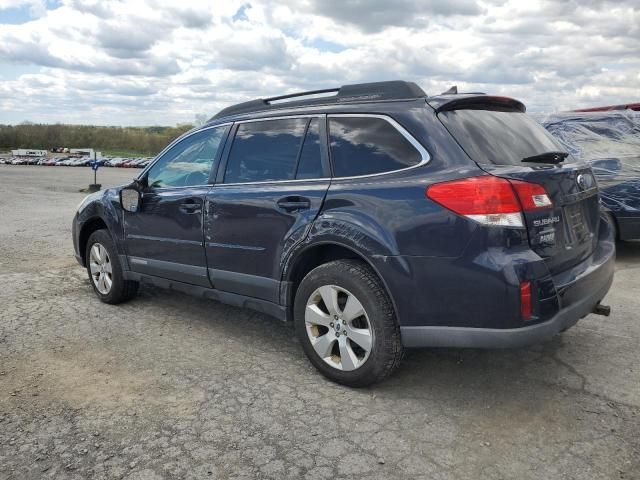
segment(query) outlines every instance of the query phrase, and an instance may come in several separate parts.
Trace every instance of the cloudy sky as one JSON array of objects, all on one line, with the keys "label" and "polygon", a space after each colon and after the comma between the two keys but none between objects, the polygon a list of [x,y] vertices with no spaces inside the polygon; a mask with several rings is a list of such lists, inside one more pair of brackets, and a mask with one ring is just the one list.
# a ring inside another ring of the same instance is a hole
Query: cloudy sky
[{"label": "cloudy sky", "polygon": [[406,79],[418,82],[428,94],[437,94],[457,83],[460,90],[489,92],[517,97],[526,103],[530,111],[551,111],[640,100],[640,2],[636,0],[446,0],[297,0],[274,2],[266,0],[179,0],[0,0],[0,123],[39,122],[87,123],[110,125],[168,125],[193,121],[196,115],[211,115],[229,104],[252,98],[367,81]]}]

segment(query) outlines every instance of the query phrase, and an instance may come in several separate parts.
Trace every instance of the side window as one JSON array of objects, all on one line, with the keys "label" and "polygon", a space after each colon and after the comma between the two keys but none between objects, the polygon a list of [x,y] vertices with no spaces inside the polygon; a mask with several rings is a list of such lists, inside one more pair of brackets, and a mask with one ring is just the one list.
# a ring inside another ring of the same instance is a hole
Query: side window
[{"label": "side window", "polygon": [[292,180],[295,176],[297,161],[308,120],[308,118],[295,118],[291,119],[269,120],[243,123],[239,125],[230,151],[223,183],[239,183],[265,181]]},{"label": "side window", "polygon": [[202,185],[208,183],[210,171],[218,149],[228,127],[220,127],[201,131],[190,136],[179,142],[167,151],[150,169],[147,176],[147,183],[150,188],[176,187]]},{"label": "side window", "polygon": [[321,178],[324,176],[322,167],[321,152],[321,146],[319,128],[319,118],[314,118],[310,120],[300,156],[295,179],[308,179]]},{"label": "side window", "polygon": [[394,126],[384,119],[372,117],[352,117],[329,117],[330,145],[334,173],[335,177],[355,176],[387,172],[409,167],[420,163],[422,157],[420,153]]}]

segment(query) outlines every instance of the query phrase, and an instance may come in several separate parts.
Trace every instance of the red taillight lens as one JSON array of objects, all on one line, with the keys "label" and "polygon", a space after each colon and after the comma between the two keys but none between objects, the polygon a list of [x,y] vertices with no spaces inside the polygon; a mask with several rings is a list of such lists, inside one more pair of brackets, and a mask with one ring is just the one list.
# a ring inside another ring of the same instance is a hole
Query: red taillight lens
[{"label": "red taillight lens", "polygon": [[523,227],[520,204],[511,185],[508,180],[492,176],[479,176],[435,184],[428,187],[426,193],[427,197],[448,209],[484,224],[489,225]]},{"label": "red taillight lens", "polygon": [[521,213],[523,209],[528,211],[551,206],[551,202],[545,190],[541,185],[487,175],[434,184],[427,188],[426,196],[450,210],[487,225],[520,227],[524,226]]},{"label": "red taillight lens", "polygon": [[520,283],[520,295],[521,315],[522,319],[526,321],[530,320],[532,316],[532,309],[531,286],[531,282],[527,281]]},{"label": "red taillight lens", "polygon": [[546,208],[551,207],[552,203],[544,187],[538,184],[515,180],[509,180],[518,195],[524,211],[533,211]]},{"label": "red taillight lens", "polygon": [[461,215],[513,213],[522,211],[520,205],[508,180],[492,176],[484,176],[480,177],[472,177],[453,181],[434,184],[427,189],[427,197]]}]

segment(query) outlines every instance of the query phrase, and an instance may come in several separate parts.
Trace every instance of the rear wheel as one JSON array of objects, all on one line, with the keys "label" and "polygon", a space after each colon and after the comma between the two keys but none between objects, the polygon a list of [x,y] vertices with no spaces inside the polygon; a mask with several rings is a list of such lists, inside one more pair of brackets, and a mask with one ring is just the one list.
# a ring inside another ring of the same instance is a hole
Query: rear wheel
[{"label": "rear wheel", "polygon": [[88,275],[95,292],[103,303],[114,304],[121,303],[131,299],[137,294],[139,283],[134,281],[125,280],[113,243],[109,234],[106,230],[102,229],[92,233],[88,240],[86,250],[86,262]]},{"label": "rear wheel", "polygon": [[361,387],[380,381],[389,375],[399,364],[403,354],[399,330],[391,302],[381,282],[372,270],[360,261],[344,260],[327,263],[312,270],[302,281],[297,291],[294,306],[294,318],[297,334],[310,361],[323,375],[336,382],[355,387]]}]

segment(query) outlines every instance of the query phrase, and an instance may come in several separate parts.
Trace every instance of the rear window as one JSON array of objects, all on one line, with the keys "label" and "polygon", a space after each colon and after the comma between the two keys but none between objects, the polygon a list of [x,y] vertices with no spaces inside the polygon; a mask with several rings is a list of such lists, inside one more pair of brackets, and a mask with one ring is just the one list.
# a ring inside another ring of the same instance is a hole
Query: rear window
[{"label": "rear window", "polygon": [[[471,158],[478,163],[488,165],[522,165],[521,159],[553,151],[566,151],[538,122],[525,113],[487,110],[455,110],[440,113],[439,118]],[[533,165],[530,162],[523,165]]]},{"label": "rear window", "polygon": [[309,119],[305,118],[294,118],[290,119],[271,120],[243,123],[239,125],[232,146],[224,179],[224,183],[244,183],[249,182],[290,180],[294,178],[298,156]]},{"label": "rear window", "polygon": [[334,177],[346,177],[380,173],[402,169],[419,164],[422,158],[420,153],[403,134],[390,123],[382,118],[370,117],[352,117],[329,117],[330,145]]}]

